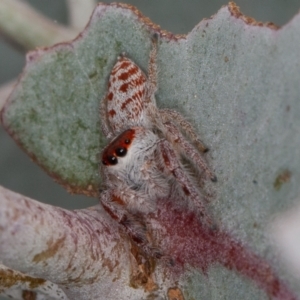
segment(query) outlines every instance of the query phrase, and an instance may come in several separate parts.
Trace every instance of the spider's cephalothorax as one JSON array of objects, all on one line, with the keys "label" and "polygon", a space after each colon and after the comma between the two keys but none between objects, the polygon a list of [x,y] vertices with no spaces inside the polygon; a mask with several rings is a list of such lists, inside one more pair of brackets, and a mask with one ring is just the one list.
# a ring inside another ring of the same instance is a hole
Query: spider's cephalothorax
[{"label": "spider's cephalothorax", "polygon": [[183,197],[189,200],[205,225],[211,226],[212,222],[206,212],[201,200],[199,192],[189,177],[186,173],[170,143],[165,139],[159,138],[152,130],[142,127],[133,127],[126,130],[115,138],[111,142],[102,152],[102,174],[105,181],[105,190],[101,195],[101,200],[104,207],[110,214],[115,219],[124,226],[127,232],[133,240],[139,244],[147,255],[156,256],[159,252],[150,247],[146,237],[146,230],[135,217],[136,214],[152,212],[156,207],[156,202],[168,197],[173,190],[179,188]]},{"label": "spider's cephalothorax", "polygon": [[206,213],[202,201],[200,192],[183,167],[181,162],[182,156],[190,161],[196,169],[202,170],[213,182],[217,179],[199,152],[206,152],[207,149],[198,137],[191,124],[180,114],[173,110],[156,108],[155,93],[157,89],[157,69],[155,64],[157,52],[157,39],[154,39],[148,67],[148,78],[135,63],[123,55],[119,57],[110,75],[107,93],[101,102],[100,112],[102,131],[107,138],[114,138],[102,153],[102,166],[101,170],[104,177],[105,190],[100,197],[104,207],[114,219],[123,224],[127,232],[135,242],[139,243],[147,254],[153,255],[153,251],[148,246],[144,227],[133,217],[137,213],[153,211],[157,200],[168,196],[174,187],[179,189],[184,198],[189,200],[202,218],[203,223],[211,225],[211,220]]},{"label": "spider's cephalothorax", "polygon": [[102,151],[102,170],[106,183],[107,188],[114,190],[117,195],[124,200],[124,206],[132,212],[149,212],[154,208],[156,199],[160,199],[168,196],[170,192],[170,186],[166,175],[162,171],[162,156],[160,152],[159,153],[161,141],[152,131],[142,127],[132,127],[119,135]]}]

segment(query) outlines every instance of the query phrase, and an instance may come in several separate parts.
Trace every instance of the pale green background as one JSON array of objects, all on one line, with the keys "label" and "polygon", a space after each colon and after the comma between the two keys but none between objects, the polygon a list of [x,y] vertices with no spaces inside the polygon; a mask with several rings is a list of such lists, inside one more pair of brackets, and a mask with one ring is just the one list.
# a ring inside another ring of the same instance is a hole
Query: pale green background
[{"label": "pale green background", "polygon": [[[0,184],[11,189],[43,202],[51,203],[62,207],[71,208],[79,208],[89,206],[97,202],[97,199],[91,199],[81,196],[74,196],[70,195],[62,188],[56,184],[20,150],[8,135],[0,127]],[[198,23],[204,18],[207,18],[216,13],[221,6],[227,4],[228,1],[214,0],[216,1],[206,0],[135,0],[137,1],[125,1],[134,5],[140,9],[144,15],[148,16],[152,21],[160,25],[162,29],[165,29],[174,33],[187,33]],[[283,25],[299,11],[300,5],[300,0],[237,0],[236,2],[240,7],[243,13],[260,21],[266,22],[271,21],[278,25]],[[0,36],[0,84],[16,77],[21,71],[24,65],[24,53],[19,52],[9,45]],[[63,23],[67,23],[67,14],[65,2],[61,0],[29,0],[31,4],[57,22]],[[114,1],[101,1],[108,3]]]}]

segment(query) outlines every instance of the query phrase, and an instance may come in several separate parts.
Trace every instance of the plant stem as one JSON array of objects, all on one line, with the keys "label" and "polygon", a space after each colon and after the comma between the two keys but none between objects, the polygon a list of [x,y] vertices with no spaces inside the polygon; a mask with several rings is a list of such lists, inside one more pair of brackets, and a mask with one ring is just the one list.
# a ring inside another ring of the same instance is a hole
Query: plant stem
[{"label": "plant stem", "polygon": [[94,0],[87,0],[83,1],[73,0],[67,0],[66,2],[68,6],[69,18],[69,22],[71,27],[75,29],[82,30],[86,25],[91,15],[93,10],[96,6],[96,1]]},{"label": "plant stem", "polygon": [[51,20],[45,17],[41,14],[25,3],[18,0],[0,0],[0,31],[9,38],[27,50],[33,49],[39,46],[49,46],[56,43],[71,39],[76,36],[76,31],[70,30],[63,26],[56,24]]}]

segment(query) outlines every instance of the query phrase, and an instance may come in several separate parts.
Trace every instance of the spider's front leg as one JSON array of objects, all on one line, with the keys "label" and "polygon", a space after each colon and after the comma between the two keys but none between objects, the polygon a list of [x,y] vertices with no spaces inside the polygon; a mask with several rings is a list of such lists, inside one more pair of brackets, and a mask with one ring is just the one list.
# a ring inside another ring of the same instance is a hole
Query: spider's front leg
[{"label": "spider's front leg", "polygon": [[152,38],[152,48],[149,56],[148,69],[148,78],[146,88],[146,93],[145,100],[148,101],[153,102],[156,107],[155,94],[157,90],[157,62],[156,64],[157,56],[157,50],[158,36],[156,33]]},{"label": "spider's front leg", "polygon": [[125,203],[121,197],[116,193],[112,190],[106,190],[100,193],[100,200],[104,208],[109,215],[120,224],[122,225],[125,230],[126,234],[132,239],[143,252],[147,257],[161,258],[162,256],[161,252],[157,248],[150,246],[147,237],[147,232],[146,225],[142,222],[140,218],[128,212],[124,207]]},{"label": "spider's front leg", "polygon": [[164,165],[167,171],[171,173],[172,175],[180,185],[183,191],[187,198],[191,200],[197,210],[197,212],[200,216],[204,224],[209,227],[213,227],[213,223],[211,218],[208,215],[201,199],[199,193],[197,189],[192,182],[188,175],[184,170],[179,161],[175,152],[168,141],[164,139],[161,139],[158,144],[158,145]]},{"label": "spider's front leg", "polygon": [[216,176],[211,170],[205,161],[201,156],[197,150],[187,141],[181,133],[179,129],[175,126],[173,122],[167,122],[163,124],[167,130],[166,134],[167,134],[168,138],[172,141],[173,145],[177,145],[181,153],[185,156],[196,165],[199,169],[203,169],[205,173],[211,180],[211,181],[215,182],[217,181],[217,177]]},{"label": "spider's front leg", "polygon": [[102,132],[103,133],[105,137],[109,139],[113,137],[113,133],[109,126],[109,122],[107,116],[107,96],[105,93],[105,95],[101,101],[100,103],[99,110],[100,119]]},{"label": "spider's front leg", "polygon": [[159,112],[164,123],[169,122],[174,122],[180,126],[180,127],[186,134],[196,146],[200,152],[204,153],[208,151],[209,150],[202,141],[197,134],[194,129],[191,123],[186,120],[180,113],[174,110],[170,109],[160,109]]}]

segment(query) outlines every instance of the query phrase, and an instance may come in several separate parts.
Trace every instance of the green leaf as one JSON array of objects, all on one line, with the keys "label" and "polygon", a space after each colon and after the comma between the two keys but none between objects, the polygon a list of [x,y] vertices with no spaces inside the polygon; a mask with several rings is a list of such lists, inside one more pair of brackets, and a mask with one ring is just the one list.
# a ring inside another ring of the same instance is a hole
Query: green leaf
[{"label": "green leaf", "polygon": [[104,143],[100,134],[98,109],[100,100],[103,96],[106,90],[108,75],[119,54],[125,51],[139,63],[146,65],[150,44],[149,35],[149,28],[139,21],[140,17],[130,10],[103,5],[98,7],[94,14],[86,31],[73,42],[31,52],[27,56],[27,62],[23,73],[2,114],[2,121],[7,130],[33,159],[40,165],[56,180],[61,183],[72,192],[96,196],[100,180],[98,173],[98,155]]},{"label": "green leaf", "polygon": [[[282,269],[277,259],[277,253],[268,236],[268,225],[276,215],[291,206],[299,193],[300,167],[300,107],[299,103],[300,87],[300,16],[298,15],[279,31],[272,26],[265,26],[241,15],[232,2],[211,19],[202,21],[189,35],[180,38],[161,31],[135,11],[123,5],[101,5],[96,9],[86,30],[74,41],[29,53],[27,57],[27,64],[19,83],[12,94],[2,113],[2,122],[8,131],[33,159],[58,181],[74,192],[96,195],[99,182],[97,156],[104,144],[99,128],[98,106],[107,89],[108,75],[119,54],[124,52],[146,71],[151,44],[150,39],[153,32],[158,32],[160,36],[158,59],[159,77],[159,87],[157,97],[159,107],[175,108],[189,119],[210,149],[208,160],[219,179],[217,184],[206,183],[205,192],[216,198],[210,201],[210,209],[219,226],[262,257],[269,261],[275,270],[280,270],[280,278],[287,283],[300,295],[296,279],[291,277],[286,269]],[[209,270],[208,275],[211,284],[198,286],[205,278],[194,279],[194,274],[184,280],[185,292],[189,299],[199,299],[200,295],[222,295],[228,299],[240,294],[246,299],[262,298],[262,292],[242,276],[231,275],[227,277],[228,271],[216,265]]]}]

